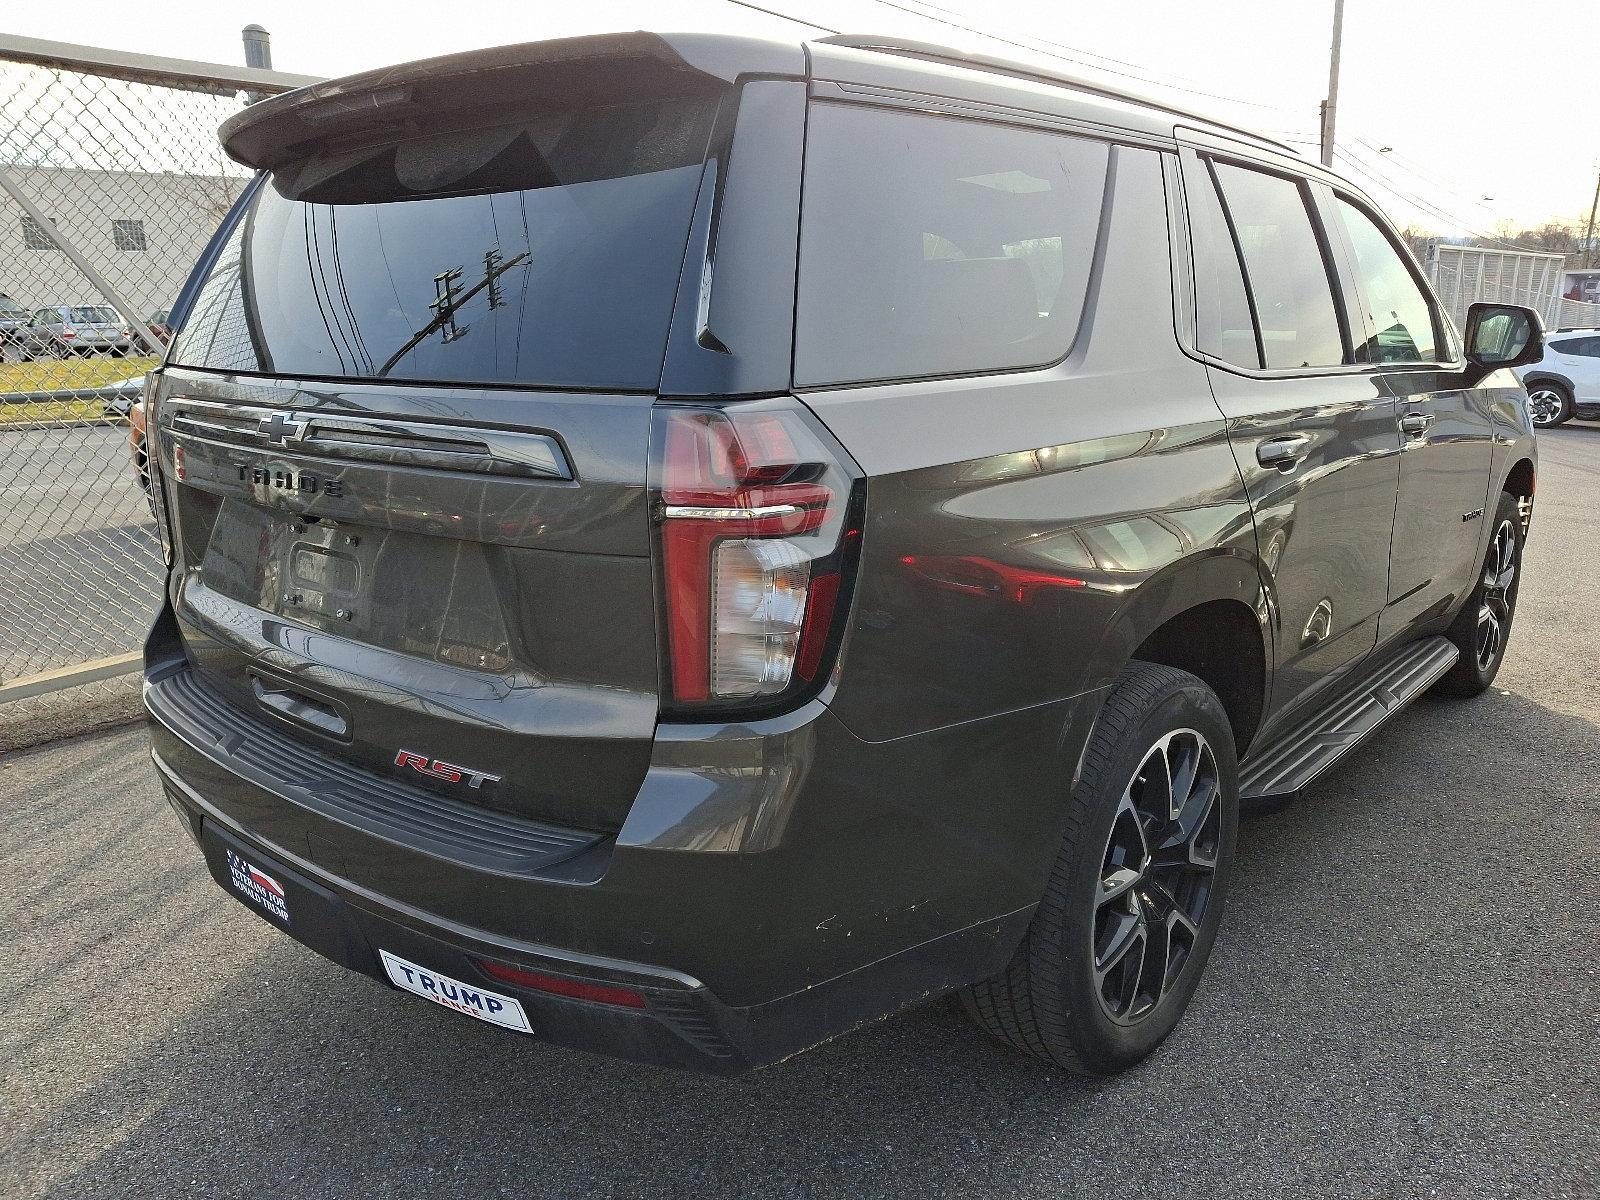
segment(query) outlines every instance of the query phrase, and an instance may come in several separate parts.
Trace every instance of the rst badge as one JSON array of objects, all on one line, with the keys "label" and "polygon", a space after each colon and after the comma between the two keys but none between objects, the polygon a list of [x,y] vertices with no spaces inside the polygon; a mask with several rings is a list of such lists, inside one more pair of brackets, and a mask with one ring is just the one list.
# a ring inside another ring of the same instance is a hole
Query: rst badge
[{"label": "rst badge", "polygon": [[435,758],[405,750],[399,750],[394,761],[396,766],[409,767],[421,774],[436,779],[457,783],[466,782],[472,789],[479,790],[486,783],[499,783],[501,776],[473,770]]}]

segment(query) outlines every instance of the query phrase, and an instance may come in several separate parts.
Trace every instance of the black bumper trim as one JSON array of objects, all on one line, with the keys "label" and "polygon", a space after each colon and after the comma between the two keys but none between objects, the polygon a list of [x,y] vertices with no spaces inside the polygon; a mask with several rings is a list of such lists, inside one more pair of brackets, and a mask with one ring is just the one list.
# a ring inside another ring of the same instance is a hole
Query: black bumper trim
[{"label": "black bumper trim", "polygon": [[380,778],[320,752],[253,718],[213,691],[190,668],[168,674],[146,685],[144,702],[151,713],[191,745],[254,784],[328,818],[399,844],[477,869],[521,876],[537,876],[608,841],[606,835],[556,826],[457,802],[405,783]]}]

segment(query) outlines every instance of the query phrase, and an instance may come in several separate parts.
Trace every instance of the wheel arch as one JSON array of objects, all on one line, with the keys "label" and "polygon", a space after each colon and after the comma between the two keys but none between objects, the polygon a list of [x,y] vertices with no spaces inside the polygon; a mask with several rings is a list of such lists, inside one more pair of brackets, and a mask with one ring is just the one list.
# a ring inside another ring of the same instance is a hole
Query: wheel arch
[{"label": "wheel arch", "polygon": [[1213,689],[1227,712],[1241,758],[1261,724],[1270,687],[1272,645],[1257,563],[1245,553],[1220,551],[1183,560],[1140,586],[1110,626],[1102,643],[1097,675],[1108,686],[1133,661],[1152,662],[1191,672]]},{"label": "wheel arch", "polygon": [[1575,397],[1576,392],[1573,382],[1567,377],[1557,372],[1546,370],[1536,370],[1525,373],[1521,380],[1524,390],[1528,390],[1535,385],[1541,383],[1553,383],[1559,385],[1567,392],[1569,399]]},{"label": "wheel arch", "polygon": [[1521,456],[1512,466],[1503,479],[1501,490],[1525,500],[1531,500],[1534,494],[1535,484],[1535,468],[1531,457]]}]

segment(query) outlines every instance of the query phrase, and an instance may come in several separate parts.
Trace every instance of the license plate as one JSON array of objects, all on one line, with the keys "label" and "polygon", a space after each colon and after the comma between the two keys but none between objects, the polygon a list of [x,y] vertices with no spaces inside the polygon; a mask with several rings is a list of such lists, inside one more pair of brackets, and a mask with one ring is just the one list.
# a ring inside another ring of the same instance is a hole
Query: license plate
[{"label": "license plate", "polygon": [[390,980],[400,988],[457,1012],[515,1031],[531,1033],[531,1027],[520,1003],[514,998],[459,981],[406,960],[380,948],[380,957]]}]

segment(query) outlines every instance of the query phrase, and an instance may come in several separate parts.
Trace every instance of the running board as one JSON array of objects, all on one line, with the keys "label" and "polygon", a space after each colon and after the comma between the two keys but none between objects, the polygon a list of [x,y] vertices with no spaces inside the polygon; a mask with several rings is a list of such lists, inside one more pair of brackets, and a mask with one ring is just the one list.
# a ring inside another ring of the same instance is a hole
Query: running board
[{"label": "running board", "polygon": [[1407,646],[1332,703],[1291,727],[1246,759],[1241,768],[1241,800],[1250,803],[1282,799],[1295,795],[1449,671],[1459,656],[1458,647],[1442,637],[1432,637]]}]

